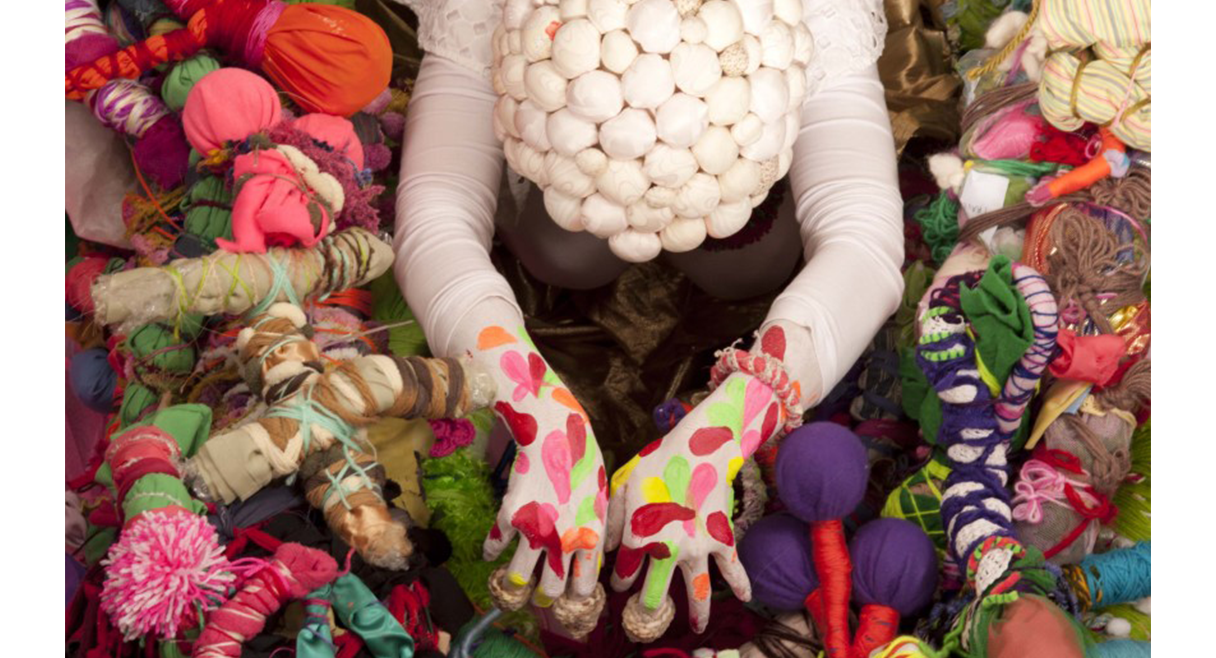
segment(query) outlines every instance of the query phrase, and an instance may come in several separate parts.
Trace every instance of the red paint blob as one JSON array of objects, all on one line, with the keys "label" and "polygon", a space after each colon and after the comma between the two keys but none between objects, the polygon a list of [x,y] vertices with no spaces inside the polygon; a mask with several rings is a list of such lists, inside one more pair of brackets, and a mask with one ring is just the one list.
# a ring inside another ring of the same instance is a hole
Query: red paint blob
[{"label": "red paint blob", "polygon": [[518,412],[508,403],[504,401],[498,401],[494,408],[508,425],[515,439],[520,446],[527,446],[533,443],[536,439],[538,428],[536,420],[532,415],[522,412]]},{"label": "red paint blob", "polygon": [[531,548],[535,550],[545,549],[549,565],[558,577],[564,577],[564,568],[562,564],[562,550],[561,541],[556,531],[553,513],[546,510],[537,502],[533,501],[521,507],[512,518],[512,524],[528,541]]},{"label": "red paint blob", "polygon": [[690,449],[695,456],[706,456],[711,454],[723,445],[733,439],[733,433],[729,428],[723,427],[699,428],[690,439]]},{"label": "red paint blob", "polygon": [[571,465],[578,464],[582,459],[586,451],[586,427],[585,422],[579,414],[568,414],[567,423],[567,437],[570,445],[571,459]]},{"label": "red paint blob", "polygon": [[784,359],[786,344],[783,328],[779,326],[773,326],[766,332],[761,339],[761,350],[762,352],[778,359]]},{"label": "red paint blob", "polygon": [[634,537],[649,537],[659,532],[668,524],[675,521],[685,521],[695,518],[694,510],[679,504],[670,502],[645,504],[635,511],[631,520],[631,529]]},{"label": "red paint blob", "polygon": [[765,442],[772,437],[776,429],[779,410],[779,404],[775,402],[770,404],[761,427],[761,441]]},{"label": "red paint blob", "polygon": [[719,511],[713,513],[707,518],[706,524],[709,535],[726,546],[734,546],[734,541],[733,534],[729,521],[723,512]]},{"label": "red paint blob", "polygon": [[660,447],[662,443],[662,439],[658,439],[648,444],[638,453],[639,457],[644,457],[656,451]]}]

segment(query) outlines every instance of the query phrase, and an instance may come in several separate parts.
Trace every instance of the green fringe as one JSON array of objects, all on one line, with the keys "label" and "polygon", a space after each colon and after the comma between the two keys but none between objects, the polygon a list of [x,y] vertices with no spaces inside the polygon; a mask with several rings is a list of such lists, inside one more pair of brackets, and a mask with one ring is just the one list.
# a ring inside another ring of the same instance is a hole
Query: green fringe
[{"label": "green fringe", "polygon": [[409,321],[414,322],[400,326],[395,326],[388,330],[389,336],[388,340],[390,351],[397,356],[430,356],[426,338],[419,323],[405,301],[390,270],[385,274],[373,281],[367,288],[373,293],[373,302],[372,319],[387,324]]},{"label": "green fringe", "polygon": [[932,258],[940,266],[950,254],[958,240],[959,234],[958,215],[959,205],[950,195],[948,191],[942,191],[929,205],[914,214],[914,219],[921,227],[923,240],[930,247]]},{"label": "green fringe", "polygon": [[1119,511],[1112,527],[1121,535],[1135,541],[1145,541],[1151,539],[1151,418],[1136,429],[1133,435],[1131,447],[1131,473],[1143,476],[1143,480],[1135,483],[1121,486],[1114,497],[1114,502]]}]

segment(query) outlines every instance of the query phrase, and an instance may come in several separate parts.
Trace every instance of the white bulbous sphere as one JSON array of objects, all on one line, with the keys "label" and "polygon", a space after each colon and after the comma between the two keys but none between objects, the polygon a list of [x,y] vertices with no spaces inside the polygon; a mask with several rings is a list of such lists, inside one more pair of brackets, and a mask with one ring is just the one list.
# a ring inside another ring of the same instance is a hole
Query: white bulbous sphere
[{"label": "white bulbous sphere", "polygon": [[552,220],[567,231],[577,232],[585,229],[582,219],[582,199],[562,193],[555,186],[544,189],[543,198],[546,211]]},{"label": "white bulbous sphere", "polygon": [[641,161],[635,160],[618,160],[610,158],[605,170],[596,177],[596,184],[600,195],[619,205],[623,208],[641,199],[649,187],[649,180],[642,171]]},{"label": "white bulbous sphere", "polygon": [[656,116],[657,136],[666,143],[677,148],[687,148],[695,144],[708,125],[708,108],[703,101],[687,94],[677,93],[660,107]]},{"label": "white bulbous sphere", "polygon": [[744,31],[748,34],[759,36],[773,18],[774,14],[774,0],[735,0],[743,20]]},{"label": "white bulbous sphere", "polygon": [[507,36],[508,52],[511,54],[523,54],[521,37],[521,33],[519,29],[514,29],[508,32]]},{"label": "white bulbous sphere", "polygon": [[751,91],[750,100],[750,111],[755,114],[766,124],[780,120],[786,112],[789,105],[789,90],[783,73],[779,70],[767,67],[763,67],[748,76]]},{"label": "white bulbous sphere", "polygon": [[720,200],[720,192],[716,177],[699,171],[681,188],[672,207],[676,214],[681,217],[694,218],[705,218],[717,206]]},{"label": "white bulbous sphere", "polygon": [[750,86],[746,79],[741,77],[724,77],[719,80],[706,96],[705,100],[708,107],[708,118],[711,124],[722,126],[730,126],[739,122],[747,115],[750,105]]},{"label": "white bulbous sphere", "polygon": [[712,237],[720,239],[731,236],[744,226],[750,218],[752,210],[750,200],[746,199],[732,203],[720,203],[705,219],[707,233]]},{"label": "white bulbous sphere", "polygon": [[539,61],[550,57],[554,41],[553,32],[557,26],[561,26],[560,14],[556,7],[548,6],[543,6],[533,10],[525,19],[520,32],[521,44],[524,56],[531,62]]},{"label": "white bulbous sphere", "polygon": [[567,91],[567,108],[576,115],[596,123],[606,121],[620,112],[623,106],[623,99],[619,77],[607,72],[596,70],[583,74],[569,84]]},{"label": "white bulbous sphere", "polygon": [[567,80],[556,69],[552,61],[543,61],[528,65],[524,75],[524,81],[525,95],[538,107],[548,112],[555,112],[566,105]]},{"label": "white bulbous sphere", "polygon": [[570,21],[577,18],[587,17],[589,6],[588,0],[560,0],[559,5],[559,13],[560,19],[564,22]]},{"label": "white bulbous sphere", "polygon": [[508,94],[518,101],[524,100],[528,95],[526,88],[526,70],[528,66],[527,59],[522,55],[508,54],[502,60],[502,64],[498,69],[501,73],[503,86]]},{"label": "white bulbous sphere", "polygon": [[792,149],[786,149],[781,151],[778,157],[778,179],[785,177],[792,165],[793,155]]},{"label": "white bulbous sphere", "polygon": [[784,69],[789,66],[793,59],[794,47],[793,33],[783,21],[772,21],[760,36],[760,40],[762,52],[762,65],[778,69]]},{"label": "white bulbous sphere", "polygon": [[760,139],[763,134],[764,127],[764,123],[754,114],[749,113],[742,119],[731,127],[731,133],[734,140],[742,147],[747,147],[753,144]]},{"label": "white bulbous sphere", "polygon": [[601,34],[624,28],[629,7],[623,0],[590,0],[587,15],[591,22]]},{"label": "white bulbous sphere", "polygon": [[650,188],[644,196],[645,202],[651,206],[657,208],[669,208],[673,207],[676,201],[679,190],[675,188],[655,185]]},{"label": "white bulbous sphere", "polygon": [[791,27],[801,23],[803,15],[803,5],[802,0],[772,0],[773,15]]},{"label": "white bulbous sphere", "polygon": [[619,75],[626,71],[634,61],[638,54],[637,46],[624,30],[615,30],[604,35],[601,42],[601,60],[604,67],[608,70]]},{"label": "white bulbous sphere", "polygon": [[662,54],[669,53],[680,41],[679,27],[681,18],[671,0],[642,0],[630,7],[626,20],[628,29],[634,41],[638,43],[645,52]]},{"label": "white bulbous sphere", "polygon": [[542,153],[548,152],[551,148],[547,135],[547,115],[545,111],[537,107],[532,100],[525,100],[520,105],[515,114],[515,125],[520,138],[530,147]]},{"label": "white bulbous sphere", "polygon": [[595,124],[574,114],[566,107],[548,116],[546,128],[548,139],[556,152],[564,156],[573,157],[581,151],[596,144],[598,140],[598,131]]},{"label": "white bulbous sphere", "polygon": [[656,129],[648,112],[628,107],[615,117],[603,123],[600,128],[599,139],[600,146],[610,158],[618,160],[630,160],[644,156],[656,143]]},{"label": "white bulbous sphere", "polygon": [[721,126],[710,126],[691,149],[702,171],[715,176],[726,172],[738,157],[738,146],[731,136],[729,130]]},{"label": "white bulbous sphere", "polygon": [[668,251],[675,253],[684,253],[697,248],[703,243],[707,235],[705,221],[700,218],[690,218],[676,217],[673,222],[661,231],[659,235],[663,248]]},{"label": "white bulbous sphere", "polygon": [[706,45],[682,43],[674,48],[670,56],[670,64],[676,87],[686,94],[703,98],[720,78],[722,73],[716,52]]},{"label": "white bulbous sphere", "polygon": [[[720,190],[720,199],[722,203],[733,203],[742,201],[754,194],[760,181],[760,164],[747,158],[741,157],[736,159],[729,169],[717,177]],[[552,174],[550,174],[550,181],[554,180]]]},{"label": "white bulbous sphere", "polygon": [[507,30],[517,30],[521,29],[528,14],[532,11],[533,7],[532,3],[528,0],[506,0],[503,4],[503,13],[502,17],[503,23]]},{"label": "white bulbous sphere", "polygon": [[647,53],[637,57],[621,77],[623,99],[633,108],[655,109],[672,96],[675,90],[675,81],[671,64],[660,55]]},{"label": "white bulbous sphere", "polygon": [[683,19],[680,26],[680,33],[681,39],[684,43],[695,44],[699,44],[703,42],[707,35],[707,27],[703,20],[697,16],[690,16]]},{"label": "white bulbous sphere", "polygon": [[493,32],[491,37],[492,57],[494,62],[500,61],[505,55],[509,54],[506,26],[500,22]]},{"label": "white bulbous sphere", "polygon": [[804,23],[800,22],[793,27],[794,45],[794,60],[799,64],[804,67],[808,65],[813,55],[814,45],[813,38],[809,30]]},{"label": "white bulbous sphere", "polygon": [[762,57],[763,54],[761,45],[758,37],[748,34],[746,34],[741,42],[747,54],[748,61],[747,68],[743,74],[750,75],[757,71],[761,65]]},{"label": "white bulbous sphere", "polygon": [[655,233],[666,227],[675,217],[674,211],[669,207],[655,207],[642,200],[632,204],[626,208],[627,218],[631,227],[638,231],[646,233]]},{"label": "white bulbous sphere", "polygon": [[669,145],[660,143],[655,145],[645,157],[643,171],[655,185],[672,188],[678,188],[688,181],[698,170],[698,163],[692,152],[686,148],[675,148]]},{"label": "white bulbous sphere", "polygon": [[800,65],[793,63],[784,73],[789,91],[789,101],[787,105],[787,112],[800,112],[802,105],[805,100],[807,91],[805,71]]},{"label": "white bulbous sphere", "polygon": [[506,135],[518,139],[520,136],[515,124],[515,114],[518,108],[519,103],[509,96],[501,96],[496,103],[495,110],[495,118]]},{"label": "white bulbous sphere", "polygon": [[800,128],[800,122],[799,117],[792,113],[786,113],[785,118],[786,128],[781,151],[792,150],[794,143],[798,136]]},{"label": "white bulbous sphere", "polygon": [[736,4],[727,0],[710,0],[701,6],[698,15],[706,23],[707,33],[704,43],[718,52],[740,40],[744,36],[743,19]]},{"label": "white bulbous sphere", "polygon": [[546,155],[545,165],[550,187],[547,189],[555,189],[564,194],[581,200],[595,192],[597,188],[593,177],[581,171],[574,159],[560,155],[552,151]]},{"label": "white bulbous sphere", "polygon": [[650,261],[662,251],[662,243],[657,234],[640,232],[632,229],[628,229],[623,232],[612,236],[608,240],[610,248],[613,253],[626,262],[639,263]]},{"label": "white bulbous sphere", "polygon": [[596,148],[588,148],[579,152],[575,157],[575,161],[580,171],[589,176],[593,177],[597,177],[607,169],[608,159],[606,155],[600,150]]},{"label": "white bulbous sphere", "polygon": [[546,186],[548,181],[544,165],[544,156],[521,141],[514,138],[508,138],[504,143],[504,151],[507,161],[516,172],[525,177],[536,182],[538,186]]},{"label": "white bulbous sphere", "polygon": [[765,124],[760,139],[748,146],[740,148],[740,152],[743,156],[758,162],[762,162],[776,155],[784,145],[787,125],[783,115],[774,122]]},{"label": "white bulbous sphere", "polygon": [[508,94],[503,78],[501,69],[497,67],[493,67],[491,71],[491,86],[496,95],[500,96]]},{"label": "white bulbous sphere", "polygon": [[589,71],[595,70],[600,65],[600,34],[588,19],[576,19],[560,26],[556,33],[552,43],[552,61],[558,72],[568,79],[573,79]]},{"label": "white bulbous sphere", "polygon": [[628,223],[624,206],[614,202],[597,193],[590,196],[583,200],[581,214],[583,225],[587,231],[601,238],[607,238],[624,230],[628,227]]}]

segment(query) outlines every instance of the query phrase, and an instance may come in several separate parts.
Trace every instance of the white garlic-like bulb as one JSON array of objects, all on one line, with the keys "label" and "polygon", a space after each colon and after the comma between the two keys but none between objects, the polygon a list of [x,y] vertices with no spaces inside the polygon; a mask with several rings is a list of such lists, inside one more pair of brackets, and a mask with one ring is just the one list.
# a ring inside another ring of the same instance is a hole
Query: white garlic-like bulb
[{"label": "white garlic-like bulb", "polygon": [[802,20],[804,0],[505,0],[502,19],[491,36],[491,86],[497,98],[491,122],[511,169],[540,186],[546,209],[557,224],[571,231],[584,230],[608,241],[613,253],[628,261],[649,260],[665,249],[674,252],[693,250],[709,237],[727,237],[743,227],[775,183],[789,169],[807,87],[805,71],[816,51],[811,34]]}]

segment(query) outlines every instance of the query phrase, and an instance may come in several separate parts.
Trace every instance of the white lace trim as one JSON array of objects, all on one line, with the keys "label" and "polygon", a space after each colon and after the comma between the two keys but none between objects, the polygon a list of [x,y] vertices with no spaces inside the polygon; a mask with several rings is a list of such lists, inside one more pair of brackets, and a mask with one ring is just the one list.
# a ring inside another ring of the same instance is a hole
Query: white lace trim
[{"label": "white lace trim", "polygon": [[[815,54],[806,70],[808,97],[830,80],[861,71],[875,63],[883,50],[887,27],[887,23],[881,0],[803,0],[804,20],[812,34],[815,44]],[[492,58],[491,37],[502,16],[503,0],[395,0],[410,7],[419,18],[419,44],[426,52],[447,58],[488,78]]]}]

